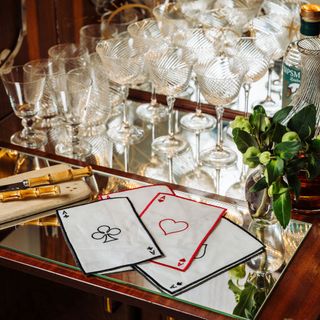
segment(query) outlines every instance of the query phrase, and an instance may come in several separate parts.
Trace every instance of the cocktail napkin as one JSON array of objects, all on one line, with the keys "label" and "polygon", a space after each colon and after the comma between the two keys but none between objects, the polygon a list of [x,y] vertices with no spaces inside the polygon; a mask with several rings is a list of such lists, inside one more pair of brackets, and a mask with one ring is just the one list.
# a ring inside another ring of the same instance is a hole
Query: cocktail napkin
[{"label": "cocktail napkin", "polygon": [[102,272],[134,264],[161,256],[161,251],[139,218],[132,204],[128,198],[124,197],[100,201],[89,204],[58,210],[57,213],[66,239],[80,267],[86,274]]},{"label": "cocktail napkin", "polygon": [[[144,263],[135,266],[135,268],[161,290],[173,295],[177,295],[186,291],[238,265],[263,252],[264,248],[262,243],[245,230],[224,217],[223,217],[216,228],[202,246],[200,250],[189,268],[185,272],[164,268],[160,265],[152,262]],[[180,246],[184,246],[184,242],[180,242]]]},{"label": "cocktail napkin", "polygon": [[101,195],[100,199],[105,199],[119,197],[128,197],[134,206],[139,216],[144,210],[153,198],[159,193],[167,193],[174,194],[172,189],[165,185],[147,185],[149,186],[144,186],[123,191],[102,195]]},{"label": "cocktail napkin", "polygon": [[184,272],[189,267],[192,261],[203,244],[220,220],[226,209],[219,207],[203,203],[166,193],[159,193],[149,204],[140,216],[144,224],[152,234],[165,256],[158,259],[152,263],[157,264],[162,268],[167,267]]}]

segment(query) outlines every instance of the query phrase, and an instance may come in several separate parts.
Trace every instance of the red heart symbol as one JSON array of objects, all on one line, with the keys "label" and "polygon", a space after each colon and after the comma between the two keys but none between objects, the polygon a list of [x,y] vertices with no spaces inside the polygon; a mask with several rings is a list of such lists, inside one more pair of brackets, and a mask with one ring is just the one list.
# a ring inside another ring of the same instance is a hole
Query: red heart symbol
[{"label": "red heart symbol", "polygon": [[165,196],[161,196],[158,200],[158,202],[163,202],[165,200]]},{"label": "red heart symbol", "polygon": [[174,234],[172,233],[177,233],[181,232],[185,230],[189,227],[189,224],[187,222],[183,221],[176,221],[173,219],[167,218],[169,219],[164,219],[159,222],[159,226],[165,235]]},{"label": "red heart symbol", "polygon": [[180,259],[178,262],[178,266],[182,266],[186,261],[186,259],[184,258]]}]

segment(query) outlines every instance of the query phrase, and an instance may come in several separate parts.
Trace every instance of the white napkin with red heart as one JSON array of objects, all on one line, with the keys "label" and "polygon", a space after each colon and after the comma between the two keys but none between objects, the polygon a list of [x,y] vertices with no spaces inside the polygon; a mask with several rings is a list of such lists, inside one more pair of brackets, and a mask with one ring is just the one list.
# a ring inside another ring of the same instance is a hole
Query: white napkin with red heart
[{"label": "white napkin with red heart", "polygon": [[209,204],[203,203],[166,193],[159,193],[150,203],[140,215],[143,223],[152,235],[164,254],[165,256],[151,262],[162,266],[181,271],[187,270],[196,255],[203,244],[210,234],[218,224],[226,209]]}]

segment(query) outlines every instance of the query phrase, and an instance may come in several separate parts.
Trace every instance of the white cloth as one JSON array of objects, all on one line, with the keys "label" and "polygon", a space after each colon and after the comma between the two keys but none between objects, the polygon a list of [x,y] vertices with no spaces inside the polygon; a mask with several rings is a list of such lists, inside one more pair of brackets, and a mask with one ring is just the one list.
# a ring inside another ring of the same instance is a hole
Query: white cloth
[{"label": "white cloth", "polygon": [[[205,242],[198,254],[187,271],[183,272],[161,267],[163,266],[150,262],[137,265],[134,267],[145,276],[150,281],[161,290],[170,294],[177,295],[197,286],[210,279],[246,261],[260,253],[264,250],[263,244],[249,233],[229,220],[223,217],[214,231]],[[184,246],[183,241],[179,245]]]},{"label": "white cloth", "polygon": [[159,265],[182,271],[186,271],[189,266],[204,242],[208,237],[220,220],[226,209],[219,207],[203,203],[166,193],[159,193],[140,215],[141,219],[160,247],[165,256],[151,262]]},{"label": "white cloth", "polygon": [[142,223],[132,204],[127,197],[119,198],[105,200],[79,206],[58,210],[57,213],[66,239],[80,267],[85,274],[102,272],[134,264],[161,256],[161,251]]}]

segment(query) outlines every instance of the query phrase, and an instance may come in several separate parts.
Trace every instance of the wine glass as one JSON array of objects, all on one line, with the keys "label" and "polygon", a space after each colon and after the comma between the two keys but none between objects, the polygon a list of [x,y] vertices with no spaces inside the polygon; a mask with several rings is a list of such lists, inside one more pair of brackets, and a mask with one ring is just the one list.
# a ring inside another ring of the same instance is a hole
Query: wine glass
[{"label": "wine glass", "polygon": [[27,62],[23,67],[26,74],[30,77],[32,77],[37,74],[41,74],[45,75],[45,83],[42,95],[40,101],[40,109],[37,116],[36,126],[45,129],[49,129],[59,124],[60,119],[58,116],[58,112],[57,107],[52,96],[49,83],[51,77],[60,72],[59,67],[52,59],[37,59]]},{"label": "wine glass", "polygon": [[[87,68],[77,68],[65,73],[59,74],[51,78],[50,84],[52,92],[60,113],[63,117],[69,131],[69,134],[67,139],[58,143],[55,148],[55,152],[58,154],[69,157],[84,160],[91,152],[91,145],[87,142],[79,135],[81,126],[85,124],[85,118],[87,109],[90,99],[90,95],[92,87],[92,81],[89,69]],[[69,137],[71,137],[71,141],[69,141]]]},{"label": "wine glass", "polygon": [[81,46],[74,43],[65,43],[61,44],[55,45],[49,48],[48,52],[48,56],[58,65],[61,73],[67,72],[73,69],[84,67],[88,66],[89,62],[89,53],[87,48]]},{"label": "wine glass", "polygon": [[262,104],[267,112],[271,115],[276,111],[277,103],[273,99],[271,95],[272,77],[272,72],[274,65],[274,61],[282,57],[289,43],[289,35],[288,30],[279,23],[273,20],[268,16],[261,16],[263,17],[258,17],[252,20],[252,24],[253,32],[256,38],[256,43],[259,48],[269,59],[268,75],[267,88],[267,94],[266,98],[262,101],[258,102],[258,104]]},{"label": "wine glass", "polygon": [[[249,107],[249,96],[251,87],[251,83],[255,82],[262,78],[268,69],[268,59],[260,49],[256,45],[256,38],[252,37],[242,37],[239,41],[236,46],[237,52],[237,57],[243,61],[247,66],[247,71],[244,78],[243,88],[245,92],[245,103],[244,112],[246,117],[248,117]],[[228,190],[226,191],[226,195],[232,197],[241,199],[245,199],[245,183],[247,176],[247,168],[242,162],[241,168],[240,177],[239,181],[230,186]]]},{"label": "wine glass", "polygon": [[98,43],[96,50],[102,61],[104,67],[108,73],[109,79],[120,85],[120,92],[121,94],[123,107],[122,120],[121,124],[116,127],[109,128],[107,133],[110,139],[115,143],[126,145],[136,144],[142,140],[144,136],[144,132],[142,128],[129,124],[128,115],[128,107],[126,102],[128,95],[129,85],[134,84],[141,75],[143,68],[143,58],[135,46],[132,37],[125,37],[103,40]]},{"label": "wine glass", "polygon": [[222,168],[233,164],[237,158],[236,153],[232,150],[223,146],[223,140],[222,119],[224,111],[224,105],[231,103],[238,95],[243,81],[246,70],[246,66],[239,60],[235,58],[229,58],[225,56],[220,56],[203,65],[200,64],[195,66],[194,68],[197,75],[200,87],[200,91],[208,102],[216,106],[217,122],[218,131],[215,148],[213,149],[203,151],[200,158],[203,164],[217,168]]},{"label": "wine glass", "polygon": [[84,25],[80,30],[80,45],[83,47],[88,49],[89,54],[95,52],[97,43],[101,40],[103,39],[102,33],[101,26],[100,24],[91,24],[87,25]]},{"label": "wine glass", "polygon": [[173,128],[173,109],[175,101],[175,95],[185,90],[189,83],[191,72],[191,68],[190,64],[186,62],[188,56],[181,48],[173,47],[168,47],[153,51],[149,51],[144,58],[151,78],[158,92],[164,93],[167,97],[168,111],[168,134],[165,136],[161,136],[155,139],[152,144],[152,148],[156,153],[164,155],[168,158],[169,164],[169,181],[173,182],[172,171],[172,158],[186,151],[189,147],[188,143],[180,137],[175,136]]},{"label": "wine glass", "polygon": [[[167,44],[163,38],[157,23],[155,19],[147,18],[129,25],[128,32],[132,37],[135,41],[135,45],[141,50],[141,54],[146,54],[150,48],[166,46]],[[146,103],[142,104],[137,107],[136,112],[139,118],[152,124],[160,122],[167,118],[167,108],[157,102],[155,86],[151,80],[151,99],[150,103]]]},{"label": "wine glass", "polygon": [[21,123],[23,127],[22,131],[17,132],[11,136],[11,143],[29,148],[35,148],[35,149],[43,147],[47,142],[47,136],[43,131],[35,130],[33,126],[34,125],[35,117],[40,109],[40,102],[45,84],[45,74],[41,73],[27,74],[24,70],[23,66],[14,66],[9,70],[1,73],[1,78],[10,100],[11,106],[13,108],[15,115],[22,119]]}]

